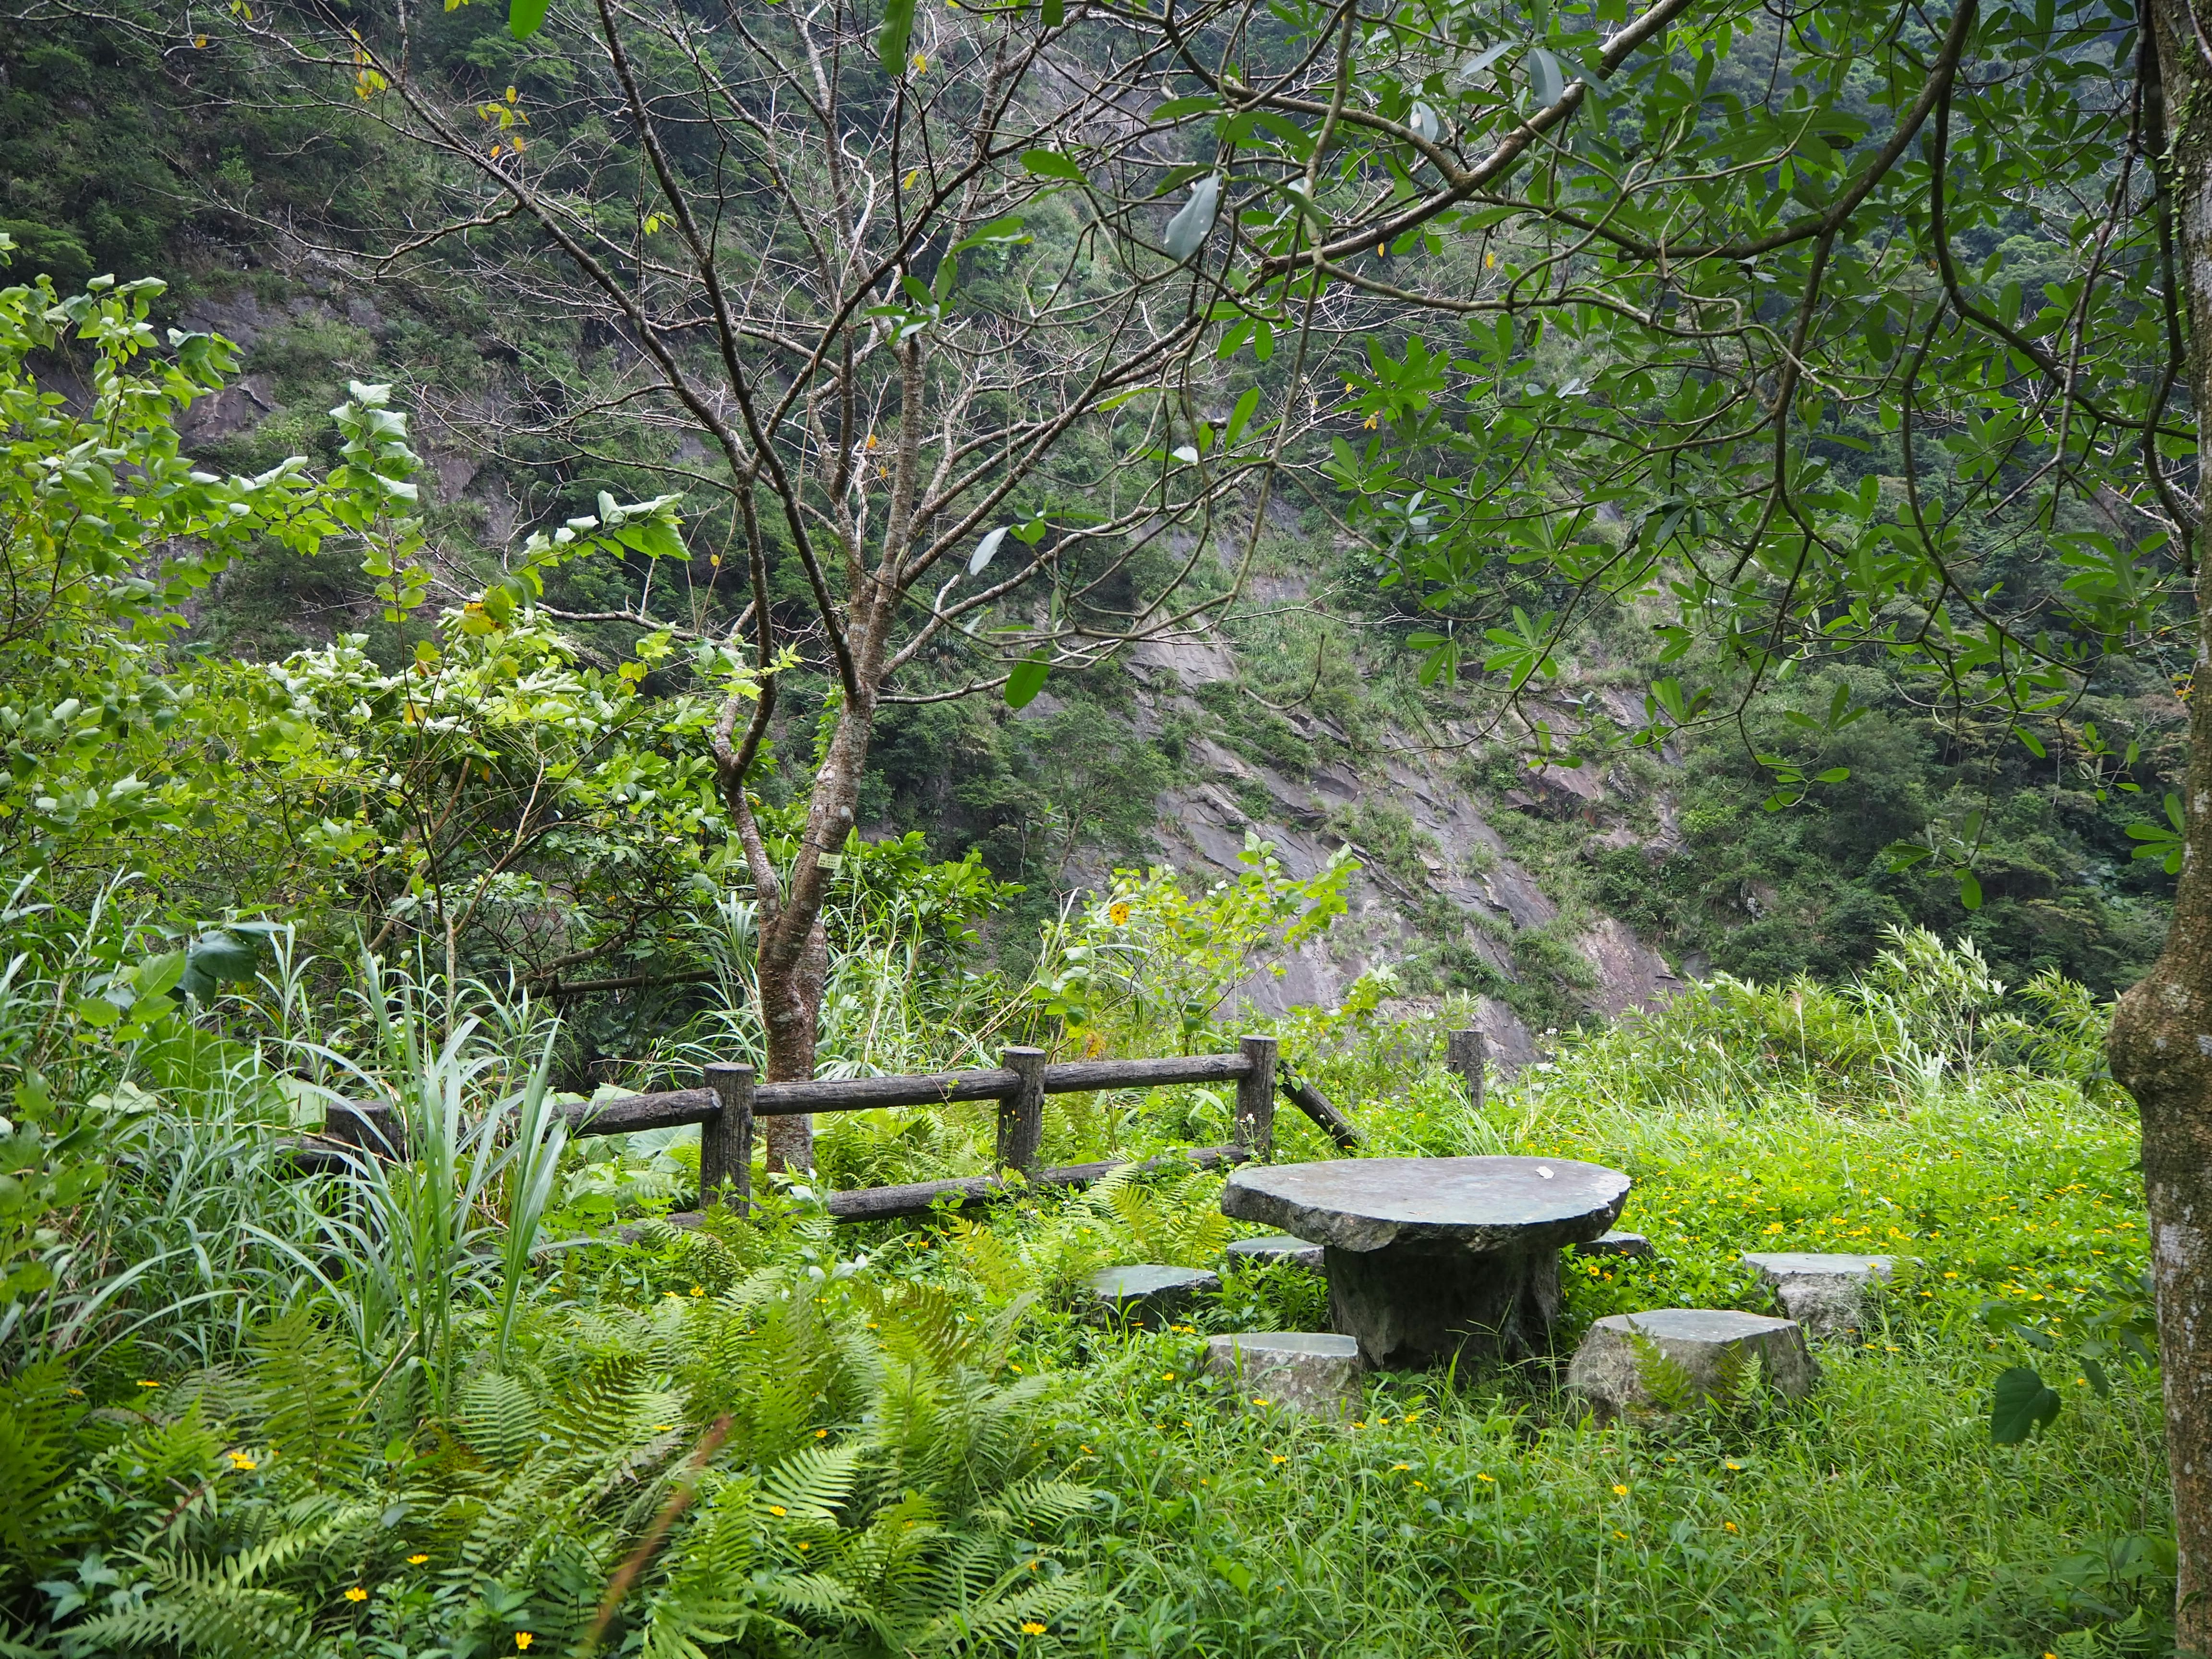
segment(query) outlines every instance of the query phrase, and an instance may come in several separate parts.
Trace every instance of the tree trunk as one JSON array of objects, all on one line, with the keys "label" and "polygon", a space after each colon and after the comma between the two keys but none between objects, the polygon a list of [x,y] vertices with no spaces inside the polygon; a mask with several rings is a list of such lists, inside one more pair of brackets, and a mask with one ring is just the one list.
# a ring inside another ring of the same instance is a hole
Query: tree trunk
[{"label": "tree trunk", "polygon": [[[766,1048],[767,1081],[803,1081],[814,1077],[820,1012],[828,967],[826,931],[817,911],[797,960],[787,967],[780,961],[771,962],[764,951],[757,966]],[[762,1119],[768,1170],[801,1172],[814,1169],[811,1115],[774,1115]]]},{"label": "tree trunk", "polygon": [[[2194,672],[2203,683],[2189,699],[2190,754],[2185,778],[2185,860],[2166,947],[2148,976],[2118,1000],[2108,1042],[2112,1070],[2138,1106],[2165,1393],[2166,1434],[2179,1555],[2176,1646],[2181,1655],[2212,1655],[2212,584],[2197,557],[2197,644]],[[2161,174],[2172,210],[2192,340],[2188,373],[2201,427],[2212,405],[2212,380],[2200,343],[2212,323],[2212,79],[2193,52],[2197,37],[2177,0],[2160,0],[2149,15],[2165,94],[2145,112],[2149,123],[2165,126],[2167,152]]]}]

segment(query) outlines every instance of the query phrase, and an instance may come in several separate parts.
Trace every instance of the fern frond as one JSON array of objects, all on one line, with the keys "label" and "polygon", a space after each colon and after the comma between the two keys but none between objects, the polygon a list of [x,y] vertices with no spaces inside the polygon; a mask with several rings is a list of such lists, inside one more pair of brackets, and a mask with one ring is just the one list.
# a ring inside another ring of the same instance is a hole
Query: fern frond
[{"label": "fern frond", "polygon": [[495,1467],[512,1469],[543,1444],[542,1413],[538,1398],[522,1378],[514,1374],[487,1370],[471,1376],[460,1393],[455,1425],[465,1443]]},{"label": "fern frond", "polygon": [[811,1446],[783,1459],[763,1472],[760,1498],[762,1504],[788,1511],[788,1516],[834,1522],[836,1509],[850,1501],[860,1461],[861,1447],[848,1446],[834,1449]]}]

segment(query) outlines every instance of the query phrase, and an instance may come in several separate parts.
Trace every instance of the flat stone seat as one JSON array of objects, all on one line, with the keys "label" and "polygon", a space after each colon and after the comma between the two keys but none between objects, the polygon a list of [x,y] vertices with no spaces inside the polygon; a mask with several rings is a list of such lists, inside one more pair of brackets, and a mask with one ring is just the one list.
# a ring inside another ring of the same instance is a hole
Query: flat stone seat
[{"label": "flat stone seat", "polygon": [[1286,1234],[1272,1234],[1232,1241],[1226,1249],[1231,1261],[1243,1264],[1287,1263],[1317,1269],[1323,1267],[1323,1249],[1321,1245]]},{"label": "flat stone seat", "polygon": [[1649,1258],[1655,1253],[1646,1236],[1629,1231],[1612,1230],[1595,1239],[1569,1247],[1578,1255],[1632,1258]]},{"label": "flat stone seat", "polygon": [[[1765,1384],[1795,1398],[1810,1392],[1819,1377],[1802,1325],[1790,1320],[1725,1310],[1664,1309],[1605,1317],[1594,1323],[1570,1364],[1566,1387],[1607,1415],[1653,1413],[1705,1401],[1731,1402],[1752,1355],[1759,1357]],[[1663,1372],[1680,1367],[1672,1379]]]},{"label": "flat stone seat", "polygon": [[1775,1295],[1787,1316],[1803,1324],[1816,1339],[1854,1336],[1860,1327],[1868,1295],[1893,1275],[1897,1258],[1892,1255],[1791,1252],[1754,1252],[1742,1257]]},{"label": "flat stone seat", "polygon": [[1091,1275],[1087,1284],[1091,1298],[1103,1312],[1154,1328],[1171,1323],[1199,1293],[1219,1291],[1220,1279],[1212,1272],[1153,1264],[1140,1264],[1105,1268]]},{"label": "flat stone seat", "polygon": [[1242,1333],[1209,1338],[1206,1364],[1208,1372],[1233,1381],[1242,1404],[1249,1408],[1277,1408],[1316,1416],[1346,1418],[1357,1416],[1362,1401],[1358,1379],[1362,1368],[1358,1341],[1352,1337],[1331,1334],[1293,1333]]},{"label": "flat stone seat", "polygon": [[1621,1172],[1573,1160],[1490,1157],[1339,1159],[1319,1164],[1248,1166],[1235,1172],[1224,1186],[1220,1207],[1230,1217],[1272,1225],[1322,1245],[1329,1285],[1331,1322],[1338,1332],[1355,1337],[1368,1365],[1408,1369],[1458,1357],[1519,1358],[1547,1351],[1560,1305],[1559,1249],[1601,1236],[1618,1218],[1632,1183]]}]

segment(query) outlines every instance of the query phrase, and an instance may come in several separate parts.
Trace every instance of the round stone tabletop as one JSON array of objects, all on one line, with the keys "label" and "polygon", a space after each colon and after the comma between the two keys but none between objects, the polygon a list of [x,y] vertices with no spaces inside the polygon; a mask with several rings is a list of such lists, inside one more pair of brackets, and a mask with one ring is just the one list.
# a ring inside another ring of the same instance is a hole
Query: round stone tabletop
[{"label": "round stone tabletop", "polygon": [[1580,1161],[1514,1157],[1360,1158],[1240,1169],[1229,1178],[1220,1203],[1225,1215],[1284,1228],[1303,1238],[1344,1250],[1365,1254],[1396,1244],[1483,1253],[1559,1247],[1594,1239],[1613,1227],[1632,1183],[1625,1173]]}]

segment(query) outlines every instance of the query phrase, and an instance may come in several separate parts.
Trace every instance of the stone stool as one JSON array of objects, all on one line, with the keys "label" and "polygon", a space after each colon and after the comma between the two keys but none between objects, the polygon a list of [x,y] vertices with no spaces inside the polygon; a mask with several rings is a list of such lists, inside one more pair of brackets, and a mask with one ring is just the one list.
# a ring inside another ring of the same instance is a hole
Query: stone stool
[{"label": "stone stool", "polygon": [[1232,1380],[1243,1403],[1267,1405],[1314,1416],[1348,1418],[1358,1416],[1361,1402],[1358,1378],[1361,1367],[1358,1340],[1347,1335],[1300,1333],[1245,1333],[1209,1338],[1206,1364],[1209,1372]]},{"label": "stone stool", "polygon": [[1741,1259],[1758,1272],[1763,1283],[1773,1291],[1786,1316],[1802,1323],[1814,1339],[1856,1338],[1869,1292],[1892,1277],[1896,1260],[1893,1256],[1790,1252],[1749,1253]]},{"label": "stone stool", "polygon": [[1818,1373],[1801,1326],[1795,1322],[1731,1310],[1669,1309],[1608,1316],[1595,1322],[1571,1362],[1566,1385],[1605,1414],[1642,1413],[1666,1408],[1653,1371],[1659,1364],[1680,1368],[1687,1397],[1683,1405],[1710,1400],[1727,1404],[1750,1357],[1759,1356],[1767,1383],[1794,1397],[1803,1396],[1816,1384]]},{"label": "stone stool", "polygon": [[1095,1308],[1107,1315],[1157,1329],[1174,1322],[1197,1294],[1219,1291],[1218,1276],[1206,1271],[1150,1264],[1103,1268],[1088,1279],[1089,1297]]},{"label": "stone stool", "polygon": [[1287,1263],[1318,1270],[1323,1267],[1323,1246],[1286,1234],[1273,1234],[1232,1241],[1226,1249],[1231,1261],[1240,1265]]},{"label": "stone stool", "polygon": [[1655,1253],[1646,1236],[1613,1229],[1595,1239],[1568,1247],[1574,1254],[1584,1256],[1611,1256],[1626,1258],[1649,1258]]}]

